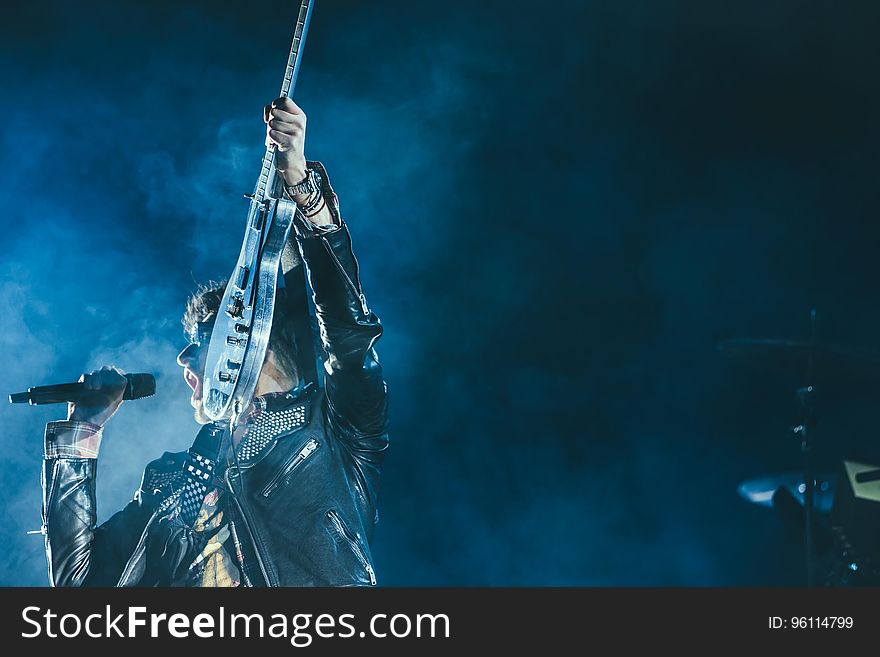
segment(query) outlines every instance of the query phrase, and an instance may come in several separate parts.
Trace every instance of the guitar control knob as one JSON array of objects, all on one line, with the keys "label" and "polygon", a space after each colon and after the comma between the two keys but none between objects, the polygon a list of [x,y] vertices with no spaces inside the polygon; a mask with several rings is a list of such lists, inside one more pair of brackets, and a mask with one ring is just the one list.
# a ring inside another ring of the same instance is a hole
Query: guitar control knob
[{"label": "guitar control knob", "polygon": [[227,336],[226,340],[227,346],[242,346],[246,343],[244,338],[239,338],[232,336]]},{"label": "guitar control knob", "polygon": [[249,329],[247,325],[239,323],[238,323],[234,325],[234,330],[239,333],[248,333]]},{"label": "guitar control knob", "polygon": [[235,376],[233,374],[226,372],[220,372],[218,375],[218,379],[222,382],[232,382],[235,380]]},{"label": "guitar control knob", "polygon": [[240,362],[236,362],[232,360],[228,360],[227,363],[227,368],[230,370],[238,370],[242,367]]}]

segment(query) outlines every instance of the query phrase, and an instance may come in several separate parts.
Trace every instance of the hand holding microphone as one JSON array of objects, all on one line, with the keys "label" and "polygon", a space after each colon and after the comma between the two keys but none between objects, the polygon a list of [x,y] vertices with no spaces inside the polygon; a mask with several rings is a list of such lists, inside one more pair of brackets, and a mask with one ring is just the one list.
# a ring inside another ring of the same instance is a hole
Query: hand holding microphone
[{"label": "hand holding microphone", "polygon": [[79,381],[83,385],[75,401],[71,401],[68,405],[68,420],[88,422],[102,427],[122,404],[128,381],[123,372],[114,366],[105,366],[100,369],[80,376]]},{"label": "hand holding microphone", "polygon": [[53,403],[68,403],[68,420],[89,422],[101,426],[117,411],[123,400],[140,398],[152,395],[155,391],[155,378],[149,374],[125,374],[116,367],[105,366],[100,369],[81,375],[77,383],[35,387],[29,388],[27,392],[10,395],[10,403],[28,403],[34,405]]}]

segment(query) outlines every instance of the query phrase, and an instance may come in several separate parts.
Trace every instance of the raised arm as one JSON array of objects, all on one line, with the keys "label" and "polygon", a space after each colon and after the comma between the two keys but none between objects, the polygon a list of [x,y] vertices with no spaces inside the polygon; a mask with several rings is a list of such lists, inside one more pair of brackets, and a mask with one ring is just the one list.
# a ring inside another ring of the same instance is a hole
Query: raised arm
[{"label": "raised arm", "polygon": [[[267,135],[277,146],[276,166],[283,177],[288,195],[299,205],[307,221],[296,226],[302,256],[312,290],[322,343],[327,355],[325,377],[330,419],[341,438],[359,442],[359,448],[380,453],[388,442],[385,433],[387,405],[386,388],[374,346],[383,331],[379,319],[369,308],[361,285],[357,262],[353,253],[350,233],[340,215],[338,200],[325,169],[319,162],[306,162],[304,155],[305,114],[289,99],[283,98],[266,107]],[[310,178],[318,183],[318,192],[309,190],[309,184],[300,184]]]}]

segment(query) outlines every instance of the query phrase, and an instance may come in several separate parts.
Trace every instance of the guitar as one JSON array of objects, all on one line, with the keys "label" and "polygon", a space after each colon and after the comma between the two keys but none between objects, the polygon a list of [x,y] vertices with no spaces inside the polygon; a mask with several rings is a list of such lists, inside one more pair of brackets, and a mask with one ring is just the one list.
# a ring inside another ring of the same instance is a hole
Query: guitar
[{"label": "guitar", "polygon": [[[229,279],[213,328],[208,350],[204,378],[203,406],[208,417],[215,421],[229,420],[233,427],[250,404],[263,366],[272,325],[281,258],[298,208],[294,202],[283,199],[276,189],[275,144],[268,143],[263,157],[260,172],[253,194],[245,196],[250,199],[244,238],[238,260]],[[279,96],[290,97],[294,89],[314,0],[301,0],[290,51]]]}]

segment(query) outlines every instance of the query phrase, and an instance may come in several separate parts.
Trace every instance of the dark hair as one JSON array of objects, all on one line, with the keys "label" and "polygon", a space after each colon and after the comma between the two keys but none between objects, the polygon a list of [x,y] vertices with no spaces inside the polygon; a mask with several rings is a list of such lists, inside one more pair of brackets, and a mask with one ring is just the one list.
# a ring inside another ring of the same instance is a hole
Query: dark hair
[{"label": "dark hair", "polygon": [[[288,316],[287,305],[284,301],[286,291],[282,288],[277,291],[273,321],[268,347],[274,354],[282,370],[292,381],[297,381],[299,372],[296,333],[296,318]],[[216,316],[219,311],[221,302],[226,289],[227,281],[221,280],[201,284],[187,299],[185,312],[182,321],[186,334],[193,334],[199,322],[205,322]]]},{"label": "dark hair", "polygon": [[182,321],[186,335],[196,335],[197,323],[206,321],[217,314],[227,283],[222,281],[210,281],[204,284],[200,284],[194,292],[188,297]]}]

